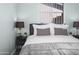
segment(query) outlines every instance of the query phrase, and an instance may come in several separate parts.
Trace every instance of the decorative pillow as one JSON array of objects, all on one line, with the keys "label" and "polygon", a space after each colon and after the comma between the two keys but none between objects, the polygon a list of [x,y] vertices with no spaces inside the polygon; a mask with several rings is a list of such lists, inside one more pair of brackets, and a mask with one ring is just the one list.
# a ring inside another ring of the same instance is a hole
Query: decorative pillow
[{"label": "decorative pillow", "polygon": [[37,36],[41,36],[50,35],[50,28],[45,28],[47,29],[37,29]]},{"label": "decorative pillow", "polygon": [[34,35],[37,35],[37,29],[43,29],[50,28],[50,26],[46,25],[33,25],[34,31]]},{"label": "decorative pillow", "polygon": [[68,29],[69,26],[64,24],[58,24],[50,23],[51,33],[53,36],[55,32],[54,28],[59,28],[64,29]]},{"label": "decorative pillow", "polygon": [[67,29],[58,28],[54,28],[55,32],[53,33],[56,35],[68,35],[67,30]]},{"label": "decorative pillow", "polygon": [[45,29],[50,28],[50,35],[54,35],[54,24],[52,23],[47,23],[49,24],[41,25],[33,25],[34,31],[34,35],[37,35],[37,29]]}]

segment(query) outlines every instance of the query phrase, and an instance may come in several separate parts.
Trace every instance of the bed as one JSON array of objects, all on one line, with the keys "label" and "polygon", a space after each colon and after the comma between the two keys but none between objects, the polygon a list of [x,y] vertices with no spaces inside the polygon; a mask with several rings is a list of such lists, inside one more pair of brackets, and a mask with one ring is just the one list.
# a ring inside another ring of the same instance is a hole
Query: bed
[{"label": "bed", "polygon": [[68,36],[61,35],[57,35],[43,36],[37,36],[33,35],[34,31],[33,26],[32,25],[34,24],[30,24],[30,35],[27,39],[27,40],[21,50],[20,55],[79,55],[79,46],[78,48],[79,44],[79,40],[78,39],[73,37],[73,36],[68,35]]}]

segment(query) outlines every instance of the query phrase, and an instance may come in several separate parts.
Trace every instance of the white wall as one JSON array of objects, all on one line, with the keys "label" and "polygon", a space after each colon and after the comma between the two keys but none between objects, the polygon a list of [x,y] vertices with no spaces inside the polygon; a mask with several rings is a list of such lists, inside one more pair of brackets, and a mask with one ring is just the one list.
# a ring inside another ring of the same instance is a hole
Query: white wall
[{"label": "white wall", "polygon": [[73,22],[75,21],[79,21],[79,4],[75,3],[65,3],[64,6],[64,22],[69,25],[69,31],[73,33],[74,34],[76,34],[76,30],[77,29],[73,28]]},{"label": "white wall", "polygon": [[15,5],[16,4],[5,4],[7,3],[3,4],[4,3],[1,4],[0,2],[0,54],[8,54],[13,50],[15,45],[14,46],[15,42],[15,38],[14,25],[14,18],[16,15],[15,10],[16,12]]}]

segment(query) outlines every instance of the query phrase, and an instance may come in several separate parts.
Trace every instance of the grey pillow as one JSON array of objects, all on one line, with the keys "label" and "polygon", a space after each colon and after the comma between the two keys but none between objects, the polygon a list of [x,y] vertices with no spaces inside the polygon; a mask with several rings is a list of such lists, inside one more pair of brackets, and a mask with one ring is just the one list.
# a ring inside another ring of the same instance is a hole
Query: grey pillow
[{"label": "grey pillow", "polygon": [[37,36],[43,36],[50,35],[50,28],[45,28],[47,29],[37,29]]},{"label": "grey pillow", "polygon": [[54,28],[55,32],[54,34],[57,35],[68,35],[67,30],[68,29],[58,28]]}]

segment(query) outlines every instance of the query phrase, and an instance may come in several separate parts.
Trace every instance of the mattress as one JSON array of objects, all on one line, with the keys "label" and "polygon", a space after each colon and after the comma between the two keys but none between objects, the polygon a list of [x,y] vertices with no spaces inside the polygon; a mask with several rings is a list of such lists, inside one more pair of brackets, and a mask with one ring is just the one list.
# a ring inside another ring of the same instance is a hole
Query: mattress
[{"label": "mattress", "polygon": [[62,43],[60,42],[65,43],[71,42],[74,43],[79,43],[79,40],[78,39],[73,37],[74,36],[67,36],[61,35],[49,36],[36,36],[32,35],[28,37],[27,40],[24,45],[25,46],[29,44],[33,44],[44,43]]}]

